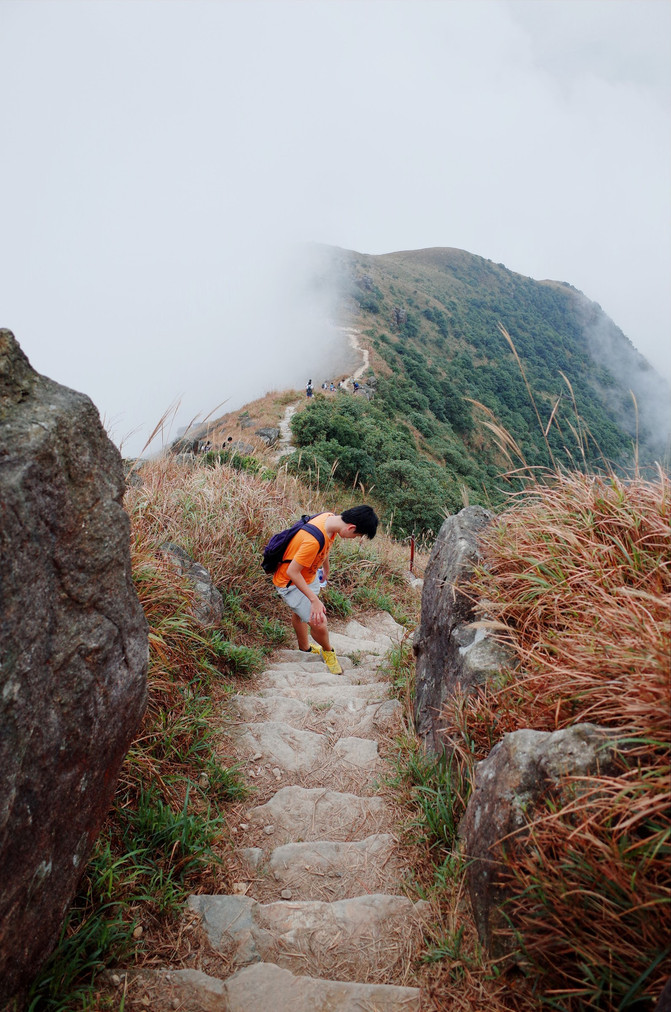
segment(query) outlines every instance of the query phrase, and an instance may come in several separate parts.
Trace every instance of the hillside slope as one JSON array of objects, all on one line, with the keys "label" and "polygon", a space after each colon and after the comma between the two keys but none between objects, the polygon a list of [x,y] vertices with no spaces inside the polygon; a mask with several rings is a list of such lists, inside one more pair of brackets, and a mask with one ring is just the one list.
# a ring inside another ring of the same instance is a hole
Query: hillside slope
[{"label": "hillside slope", "polygon": [[371,361],[361,391],[320,392],[308,402],[299,393],[268,397],[205,427],[216,448],[227,434],[246,442],[258,424],[268,424],[290,399],[302,398],[291,425],[296,452],[288,461],[289,469],[317,483],[327,478],[345,488],[362,490],[376,502],[395,536],[436,533],[445,515],[468,502],[497,507],[515,482],[501,476],[516,469],[613,469],[620,472],[668,458],[671,400],[669,388],[598,305],[566,283],[526,278],[479,256],[447,247],[373,256],[328,247],[320,251],[316,288],[336,290],[340,325],[355,330]]},{"label": "hillside slope", "polygon": [[[466,379],[468,395],[496,394],[512,412],[526,398],[514,396],[520,392],[512,356],[498,329],[499,322],[508,330],[524,365],[535,396],[548,403],[568,392],[559,372],[564,372],[574,389],[580,413],[605,436],[604,453],[614,452],[624,433],[625,448],[636,433],[636,420],[630,390],[637,398],[643,428],[638,435],[646,455],[659,457],[667,448],[671,419],[671,393],[669,387],[601,308],[569,284],[556,281],[537,281],[463,250],[438,248],[371,256],[345,251],[334,252],[336,266],[357,322],[378,341],[385,332],[410,347],[421,346],[437,370]],[[498,379],[490,376],[493,367],[500,371]],[[609,422],[615,430],[608,440]]]}]

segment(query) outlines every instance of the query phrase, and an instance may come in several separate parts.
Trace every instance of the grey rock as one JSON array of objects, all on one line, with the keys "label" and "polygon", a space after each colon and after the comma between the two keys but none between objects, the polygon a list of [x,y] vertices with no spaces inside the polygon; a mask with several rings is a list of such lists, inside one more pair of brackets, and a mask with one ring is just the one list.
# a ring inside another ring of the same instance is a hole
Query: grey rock
[{"label": "grey rock", "polygon": [[223,600],[221,594],[214,585],[211,577],[207,569],[197,562],[181,547],[171,542],[166,542],[159,548],[163,555],[180,575],[185,578],[188,584],[193,590],[192,614],[201,625],[210,626],[218,624],[221,620],[223,613]]},{"label": "grey rock", "polygon": [[268,447],[274,446],[277,442],[280,436],[280,429],[275,427],[264,427],[255,430],[255,435],[259,436]]},{"label": "grey rock", "polygon": [[332,675],[324,665],[311,671],[302,672],[290,667],[286,669],[276,669],[265,673],[262,680],[263,688],[257,693],[261,696],[282,694],[290,698],[299,698],[308,703],[321,703],[325,701],[347,700],[351,698],[364,699],[369,702],[381,701],[389,697],[389,687],[387,683],[377,682],[359,684],[352,681],[361,677],[358,669],[352,669],[347,676]]},{"label": "grey rock", "polygon": [[327,976],[336,974],[342,979],[378,978],[391,982],[405,970],[405,963],[422,930],[423,919],[429,915],[429,904],[422,902],[414,904],[406,897],[376,894],[326,903],[321,901],[260,903],[246,896],[190,896],[188,905],[200,915],[211,945],[240,967],[252,962],[273,962],[292,971],[309,974],[320,972]]},{"label": "grey rock", "polygon": [[548,792],[560,789],[562,777],[568,775],[584,777],[607,774],[615,770],[616,752],[612,746],[613,732],[584,722],[552,733],[525,729],[504,736],[485,760],[477,764],[474,787],[460,830],[464,853],[468,862],[468,885],[475,921],[481,941],[494,957],[502,956],[512,948],[501,908],[509,893],[502,886],[504,847],[510,847],[514,838],[516,846],[523,845],[527,832],[526,827],[540,801]]},{"label": "grey rock", "polygon": [[276,833],[272,844],[294,841],[311,841],[327,838],[332,841],[361,839],[379,832],[386,824],[389,818],[387,806],[381,797],[362,797],[349,793],[343,793],[322,788],[305,788],[297,786],[290,786],[281,789],[265,804],[251,809],[248,814],[249,825],[261,827],[270,821],[275,825]]},{"label": "grey rock", "polygon": [[475,619],[474,603],[459,588],[472,574],[473,568],[480,560],[478,537],[492,518],[492,514],[478,506],[471,506],[446,519],[434,544],[424,578],[420,625],[415,635],[416,675],[415,721],[418,734],[429,751],[440,753],[445,747],[441,732],[444,726],[441,714],[445,701],[459,689],[466,692],[494,677],[505,667],[514,663],[512,651],[496,641],[487,630],[469,628]]},{"label": "grey rock", "polygon": [[0,731],[0,1000],[7,1000],[30,980],[55,943],[63,917],[111,803],[119,768],[141,721],[145,705],[148,640],[146,622],[131,581],[129,518],[123,509],[124,477],[120,454],[107,437],[91,400],[36,373],[9,330],[0,330]]},{"label": "grey rock", "polygon": [[361,769],[370,769],[374,766],[378,758],[378,749],[377,742],[370,739],[354,737],[341,737],[333,747],[335,754],[345,762]]},{"label": "grey rock", "polygon": [[[395,838],[389,834],[377,834],[361,840],[340,842],[328,840],[286,844],[275,848],[263,863],[259,848],[249,848],[240,852],[240,860],[243,876],[265,876],[268,882],[272,876],[273,888],[271,898],[276,896],[278,888],[289,888],[297,900],[335,900],[382,892],[396,892],[400,879],[400,866],[395,854]],[[254,894],[257,899],[263,898],[258,894],[259,882],[258,878]]]},{"label": "grey rock", "polygon": [[231,707],[242,719],[253,723],[268,720],[276,720],[297,727],[301,727],[312,712],[310,707],[299,699],[289,698],[283,696],[265,697],[236,695],[231,698]]},{"label": "grey rock", "polygon": [[354,983],[294,974],[272,963],[255,963],[238,971],[223,982],[198,970],[143,970],[139,976],[151,992],[153,1009],[171,1009],[171,1000],[178,998],[179,1007],[194,1012],[266,1012],[270,1009],[297,1012],[410,1012],[421,1012],[420,989],[384,984]]},{"label": "grey rock", "polygon": [[325,761],[328,745],[328,741],[325,736],[295,728],[278,721],[268,721],[243,725],[240,729],[240,746],[250,752],[258,749],[274,764],[285,770],[295,772],[306,772]]}]

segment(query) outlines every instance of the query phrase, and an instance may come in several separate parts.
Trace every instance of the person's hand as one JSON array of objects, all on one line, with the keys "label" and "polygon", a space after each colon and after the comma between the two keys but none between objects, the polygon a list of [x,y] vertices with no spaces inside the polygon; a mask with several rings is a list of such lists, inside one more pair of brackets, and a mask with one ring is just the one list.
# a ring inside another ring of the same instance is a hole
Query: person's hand
[{"label": "person's hand", "polygon": [[326,609],[324,604],[318,599],[312,603],[309,624],[318,626],[324,623],[326,619]]}]

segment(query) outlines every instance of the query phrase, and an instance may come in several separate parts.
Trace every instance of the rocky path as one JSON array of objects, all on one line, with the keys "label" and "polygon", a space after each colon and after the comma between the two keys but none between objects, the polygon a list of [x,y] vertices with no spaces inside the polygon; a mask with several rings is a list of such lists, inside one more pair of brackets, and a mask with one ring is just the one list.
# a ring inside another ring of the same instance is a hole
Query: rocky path
[{"label": "rocky path", "polygon": [[[318,656],[283,649],[260,678],[253,694],[233,697],[234,736],[255,796],[233,829],[237,845],[232,858],[233,888],[229,895],[192,895],[188,905],[203,947],[217,954],[216,971],[169,969],[143,972],[144,1002],[152,1008],[204,1012],[420,1012],[420,990],[408,985],[411,964],[420,943],[427,904],[410,900],[404,889],[403,862],[394,832],[394,815],[376,788],[386,769],[379,747],[400,728],[401,704],[389,697],[389,684],[378,675],[384,655],[402,637],[403,631],[386,612],[362,624],[352,621],[331,637],[345,673],[332,676]],[[213,959],[202,958],[198,965],[213,966]]]},{"label": "rocky path", "polygon": [[292,435],[291,428],[291,421],[301,401],[296,401],[287,405],[283,416],[279,423],[280,435],[278,441],[273,448],[273,459],[277,461],[284,455],[293,453],[295,449],[291,442]]},{"label": "rocky path", "polygon": [[[302,398],[287,405],[283,416],[279,423],[280,435],[278,441],[274,446],[272,456],[275,461],[279,461],[283,455],[293,453],[296,448],[291,444],[291,420],[301,402]],[[354,381],[358,381],[369,368],[369,349],[362,348],[359,343],[360,332],[354,328],[344,327],[341,330],[345,333],[352,348],[356,353],[362,356],[362,363],[352,375],[347,377],[342,381],[346,389],[351,389]]]}]

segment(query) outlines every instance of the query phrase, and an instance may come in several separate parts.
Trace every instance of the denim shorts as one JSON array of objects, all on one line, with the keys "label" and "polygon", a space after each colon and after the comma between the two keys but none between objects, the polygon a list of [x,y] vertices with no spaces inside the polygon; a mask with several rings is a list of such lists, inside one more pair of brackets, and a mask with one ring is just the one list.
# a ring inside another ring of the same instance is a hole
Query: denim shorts
[{"label": "denim shorts", "polygon": [[[286,587],[276,587],[277,592],[284,601],[303,622],[309,623],[310,614],[312,606],[309,598],[295,586],[293,585]],[[319,595],[321,587],[317,575],[309,587],[316,595]]]}]

